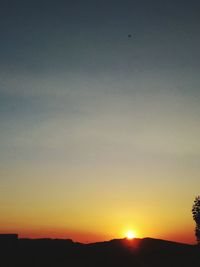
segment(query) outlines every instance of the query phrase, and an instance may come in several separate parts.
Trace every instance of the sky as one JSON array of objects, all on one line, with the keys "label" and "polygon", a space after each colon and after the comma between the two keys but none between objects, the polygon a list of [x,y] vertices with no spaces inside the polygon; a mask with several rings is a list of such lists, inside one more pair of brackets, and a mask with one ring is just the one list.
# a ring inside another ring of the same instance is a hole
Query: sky
[{"label": "sky", "polygon": [[22,237],[47,237],[70,238],[76,241],[91,242],[123,237],[128,230],[134,230],[137,237],[153,237],[189,243],[195,243],[194,226],[191,210],[195,196],[200,194],[200,145],[199,141],[200,131],[200,81],[199,77],[200,57],[199,13],[200,9],[200,1],[149,1],[145,0],[73,1],[17,0],[19,1],[1,1],[0,18],[0,202],[0,232],[17,232]]}]

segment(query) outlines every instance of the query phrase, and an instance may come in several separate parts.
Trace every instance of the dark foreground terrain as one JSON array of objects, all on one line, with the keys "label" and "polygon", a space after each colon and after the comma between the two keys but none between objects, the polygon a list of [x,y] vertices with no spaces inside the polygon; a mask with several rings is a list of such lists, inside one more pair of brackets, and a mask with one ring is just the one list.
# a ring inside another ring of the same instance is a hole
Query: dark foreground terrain
[{"label": "dark foreground terrain", "polygon": [[47,267],[61,267],[68,266],[72,267],[81,266],[87,267],[120,266],[124,267],[128,266],[139,267],[166,267],[164,266],[173,267],[173,266],[180,267],[200,267],[200,247],[189,245],[154,239],[148,238],[144,239],[135,239],[133,240],[121,239],[98,243],[86,244],[75,243],[71,240],[63,240],[41,239],[34,240],[28,239],[20,239],[11,241],[1,240],[0,243],[0,266],[3,267],[25,267]]}]

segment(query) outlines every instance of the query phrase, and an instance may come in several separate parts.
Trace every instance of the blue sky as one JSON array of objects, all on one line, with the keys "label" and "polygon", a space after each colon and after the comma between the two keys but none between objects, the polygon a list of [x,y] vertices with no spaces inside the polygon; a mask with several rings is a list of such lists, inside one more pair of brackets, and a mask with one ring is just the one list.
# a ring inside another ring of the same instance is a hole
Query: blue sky
[{"label": "blue sky", "polygon": [[[162,215],[161,207],[166,205],[165,199],[174,204],[173,215],[177,209],[183,212],[175,220],[177,224],[184,218],[188,223],[188,233],[192,228],[190,221],[190,207],[200,185],[198,172],[200,148],[199,142],[200,130],[199,124],[200,110],[199,49],[200,45],[199,24],[199,12],[200,4],[196,1],[109,1],[22,1],[12,2],[6,1],[2,4],[0,18],[0,32],[1,36],[0,51],[0,115],[1,127],[0,146],[1,174],[0,183],[2,187],[1,199],[3,204],[1,213],[6,215],[4,225],[10,223],[14,207],[25,220],[30,216],[28,208],[23,206],[23,198],[33,203],[40,223],[48,219],[51,226],[52,213],[42,219],[38,207],[44,207],[56,190],[54,207],[60,194],[67,203],[82,197],[88,202],[95,202],[91,212],[100,200],[92,192],[97,192],[100,187],[104,193],[106,202],[110,203],[110,210],[115,210],[115,204],[109,194],[121,195],[121,208],[126,210],[127,221],[133,211],[130,206],[130,201],[139,203],[143,196],[158,196],[151,199],[153,204],[164,196],[158,209]],[[91,210],[86,210],[84,206],[72,204],[69,214],[73,208],[79,214],[85,213],[86,218]],[[148,227],[141,226],[140,233],[148,235],[153,234]],[[182,200],[185,204],[185,211],[181,207]],[[143,206],[138,205],[138,211],[143,210]],[[35,191],[40,195],[38,202]],[[107,217],[102,208],[102,216]],[[162,224],[164,219],[157,220]],[[192,240],[187,236],[184,240]],[[139,229],[139,214],[137,225]],[[87,199],[83,196],[87,192]],[[144,213],[141,220],[145,220]],[[54,222],[59,227],[58,222]],[[117,231],[111,233],[115,235]]]}]

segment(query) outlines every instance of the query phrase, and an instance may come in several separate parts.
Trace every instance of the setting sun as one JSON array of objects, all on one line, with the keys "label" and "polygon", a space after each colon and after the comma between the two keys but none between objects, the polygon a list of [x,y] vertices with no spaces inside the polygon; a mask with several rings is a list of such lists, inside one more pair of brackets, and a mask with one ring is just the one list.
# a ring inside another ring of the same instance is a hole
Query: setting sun
[{"label": "setting sun", "polygon": [[128,239],[132,239],[136,237],[135,233],[133,231],[129,230],[126,234],[126,238]]}]

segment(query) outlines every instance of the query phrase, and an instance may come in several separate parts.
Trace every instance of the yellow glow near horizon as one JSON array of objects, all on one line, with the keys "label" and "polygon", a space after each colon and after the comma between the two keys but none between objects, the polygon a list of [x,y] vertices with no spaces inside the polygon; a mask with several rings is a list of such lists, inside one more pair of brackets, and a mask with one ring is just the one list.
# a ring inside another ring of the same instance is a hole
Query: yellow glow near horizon
[{"label": "yellow glow near horizon", "polygon": [[135,238],[136,236],[136,234],[131,230],[129,230],[126,234],[126,238],[130,240]]}]

